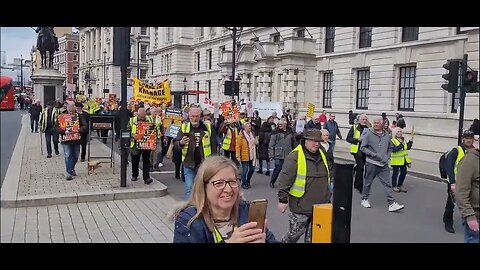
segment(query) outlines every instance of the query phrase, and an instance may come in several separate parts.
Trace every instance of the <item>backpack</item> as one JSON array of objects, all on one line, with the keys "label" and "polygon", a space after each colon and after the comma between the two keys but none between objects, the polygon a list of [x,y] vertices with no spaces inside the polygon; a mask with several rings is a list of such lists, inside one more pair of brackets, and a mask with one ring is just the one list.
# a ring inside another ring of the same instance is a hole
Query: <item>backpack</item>
[{"label": "backpack", "polygon": [[447,173],[446,169],[447,163],[447,158],[450,151],[447,151],[442,154],[439,160],[439,165],[440,177],[443,179],[447,179]]}]

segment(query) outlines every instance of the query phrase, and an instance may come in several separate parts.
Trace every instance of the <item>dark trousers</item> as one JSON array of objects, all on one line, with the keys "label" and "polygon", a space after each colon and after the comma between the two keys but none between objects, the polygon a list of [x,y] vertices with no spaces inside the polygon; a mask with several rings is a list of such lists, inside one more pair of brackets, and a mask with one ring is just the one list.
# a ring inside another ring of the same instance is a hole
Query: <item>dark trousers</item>
[{"label": "dark trousers", "polygon": [[366,157],[365,155],[359,156],[355,154],[353,154],[356,164],[354,169],[355,173],[354,188],[358,190],[360,192],[362,192],[363,188],[364,168],[365,170]]},{"label": "dark trousers", "polygon": [[86,153],[87,139],[88,135],[86,134],[82,134],[81,137],[80,141],[81,145],[81,159],[84,160],[85,160]]},{"label": "dark trousers", "polygon": [[58,147],[59,138],[59,134],[56,132],[55,132],[53,128],[50,128],[45,131],[46,144],[47,152],[48,155],[52,155],[52,146],[51,148],[52,136],[53,138],[53,143],[56,154],[57,153],[59,152]]},{"label": "dark trousers", "polygon": [[236,151],[232,151],[224,150],[224,156],[231,159],[237,166],[238,168],[239,166],[239,162],[236,157],[235,152]]},{"label": "dark trousers", "polygon": [[150,178],[150,158],[151,150],[139,150],[139,154],[137,155],[131,154],[132,164],[132,177],[138,177],[139,171],[139,169],[140,155],[142,158],[143,167],[142,165],[143,174],[143,179],[144,181]]},{"label": "dark trousers", "polygon": [[36,118],[32,117],[30,118],[31,126],[31,132],[38,132],[39,121],[38,117]]},{"label": "dark trousers", "polygon": [[275,167],[272,174],[271,179],[271,184],[275,184],[276,181],[280,172],[282,169],[284,161],[284,159],[275,159]]},{"label": "dark trousers", "polygon": [[[393,170],[392,177],[392,187],[402,186],[405,179],[407,173],[407,169],[406,165],[403,165],[399,166],[392,166]],[[400,176],[398,177],[398,176],[400,172]],[[398,182],[397,183],[397,178],[398,178]]]},{"label": "dark trousers", "polygon": [[447,198],[444,215],[443,216],[443,221],[446,225],[447,224],[453,225],[453,214],[455,205],[454,203],[454,199],[452,196],[451,188],[451,184],[449,182],[447,185]]}]

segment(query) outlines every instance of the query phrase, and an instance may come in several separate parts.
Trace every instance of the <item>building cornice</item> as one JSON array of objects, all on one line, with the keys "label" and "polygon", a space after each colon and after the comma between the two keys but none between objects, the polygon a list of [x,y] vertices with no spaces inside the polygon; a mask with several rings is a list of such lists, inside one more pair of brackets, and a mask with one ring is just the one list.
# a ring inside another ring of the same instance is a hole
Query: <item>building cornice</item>
[{"label": "building cornice", "polygon": [[374,47],[358,49],[351,51],[333,53],[329,53],[315,56],[317,59],[326,58],[340,57],[352,55],[360,53],[378,52],[392,50],[402,48],[413,47],[432,44],[448,42],[453,42],[461,40],[468,40],[468,34],[461,34],[461,35],[431,40],[422,40],[409,42],[405,42],[398,44],[391,45],[379,47]]}]

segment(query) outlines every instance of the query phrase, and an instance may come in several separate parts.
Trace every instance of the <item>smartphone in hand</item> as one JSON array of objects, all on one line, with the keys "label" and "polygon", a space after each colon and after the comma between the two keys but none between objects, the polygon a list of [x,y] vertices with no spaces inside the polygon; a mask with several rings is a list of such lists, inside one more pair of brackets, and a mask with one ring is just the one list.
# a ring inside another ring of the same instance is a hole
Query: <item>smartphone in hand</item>
[{"label": "smartphone in hand", "polygon": [[249,222],[257,222],[257,228],[262,229],[263,232],[266,215],[266,214],[268,202],[267,199],[258,199],[250,202],[249,215]]}]

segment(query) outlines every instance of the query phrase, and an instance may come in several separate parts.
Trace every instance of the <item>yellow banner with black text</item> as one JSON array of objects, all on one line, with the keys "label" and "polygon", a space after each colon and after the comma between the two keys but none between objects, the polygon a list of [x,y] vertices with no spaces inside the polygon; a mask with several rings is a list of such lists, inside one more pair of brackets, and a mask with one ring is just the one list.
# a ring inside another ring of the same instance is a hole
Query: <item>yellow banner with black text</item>
[{"label": "yellow banner with black text", "polygon": [[136,77],[134,77],[134,94],[133,96],[135,100],[156,104],[171,103],[171,94],[170,89],[169,80],[165,80],[155,85],[148,84],[140,80]]}]

